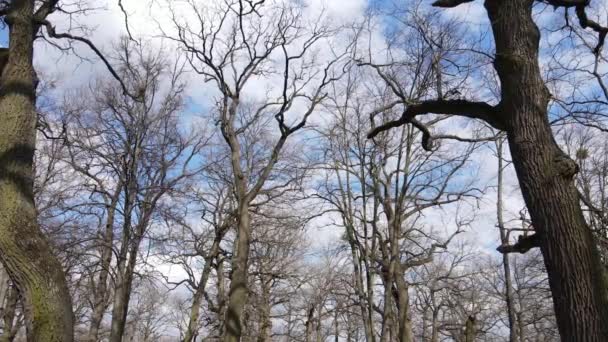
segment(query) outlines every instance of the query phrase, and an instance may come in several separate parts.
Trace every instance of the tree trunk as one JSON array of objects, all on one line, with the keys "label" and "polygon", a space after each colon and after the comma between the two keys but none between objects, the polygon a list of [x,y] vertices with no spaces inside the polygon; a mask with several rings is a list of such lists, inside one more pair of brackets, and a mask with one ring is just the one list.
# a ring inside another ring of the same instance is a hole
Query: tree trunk
[{"label": "tree trunk", "polygon": [[496,54],[495,67],[501,80],[502,100],[500,107],[507,133],[513,161],[522,193],[531,217],[548,273],[560,335],[564,341],[586,342],[591,341],[605,341],[608,336],[608,288],[597,247],[591,231],[586,223],[580,206],[578,192],[573,181],[577,168],[576,164],[561,151],[554,139],[548,119],[547,110],[550,95],[541,76],[538,59],[540,33],[532,18],[533,0],[487,0],[485,4],[488,11],[496,43]]},{"label": "tree trunk", "polygon": [[15,319],[17,309],[17,305],[19,301],[19,294],[16,288],[11,286],[7,289],[6,298],[0,298],[4,301],[2,309],[3,330],[2,335],[0,335],[0,342],[12,342],[15,338],[17,334],[20,327],[19,324],[16,324]]},{"label": "tree trunk", "polygon": [[465,326],[465,342],[474,342],[477,334],[476,327],[476,320],[473,316],[469,316],[466,321]]},{"label": "tree trunk", "polygon": [[260,328],[259,335],[257,341],[260,342],[271,342],[272,322],[271,317],[271,279],[266,279],[268,278],[262,275],[261,279],[261,283],[262,293],[261,298],[262,302],[259,309],[260,313]]},{"label": "tree trunk", "polygon": [[191,310],[188,325],[183,342],[193,342],[197,336],[198,330],[198,322],[200,315],[200,309],[205,293],[206,285],[210,275],[212,267],[212,263],[219,253],[219,249],[223,234],[216,236],[208,256],[205,261],[205,265],[195,292],[193,298]]},{"label": "tree trunk", "polygon": [[390,337],[391,326],[395,324],[392,313],[392,289],[392,279],[391,281],[392,276],[389,275],[388,267],[383,266],[383,271],[382,273],[384,289],[383,300],[384,298],[382,320],[380,340],[382,342],[388,342],[391,340]]},{"label": "tree trunk", "polygon": [[[218,315],[219,319],[218,320],[218,336],[224,336],[226,323],[224,319],[222,319],[226,316],[227,306],[226,300],[225,279],[224,264],[225,258],[221,257],[218,259],[216,271],[217,281]],[[220,339],[218,337],[218,342]]]},{"label": "tree trunk", "polygon": [[132,284],[139,245],[139,241],[136,241],[129,249],[128,258],[126,261],[126,265],[119,265],[118,270],[117,282],[115,290],[113,303],[111,329],[109,341],[112,342],[121,342],[125,329],[131,292],[132,292]]},{"label": "tree trunk", "polygon": [[322,332],[322,310],[323,308],[321,303],[320,302],[317,308],[316,330],[316,342],[321,342],[324,340]]},{"label": "tree trunk", "polygon": [[108,281],[113,253],[112,249],[114,236],[114,220],[120,192],[116,191],[108,208],[106,224],[101,249],[101,267],[93,299],[93,311],[89,328],[88,341],[93,342],[97,341],[99,329],[108,305]]},{"label": "tree trunk", "polygon": [[413,342],[413,334],[409,310],[409,298],[408,285],[405,279],[405,273],[400,265],[395,261],[396,273],[395,277],[396,295],[396,302],[398,307],[399,323],[399,342]]},{"label": "tree trunk", "polygon": [[311,304],[308,310],[307,318],[305,322],[305,342],[311,342],[312,331],[312,327],[314,319],[314,305]]},{"label": "tree trunk", "polygon": [[437,308],[433,308],[432,315],[432,325],[431,338],[431,342],[439,342],[439,323],[438,319],[439,311]]},{"label": "tree trunk", "polygon": [[[510,259],[508,253],[504,253],[502,259],[505,281],[505,293],[504,293],[509,325],[509,341],[514,342],[518,341],[515,313],[514,297],[510,266]],[[502,245],[508,245],[509,242],[507,229],[504,222],[503,213],[503,172],[504,168],[503,161],[503,144],[504,140],[500,139],[496,145],[497,149],[498,169],[497,192],[497,221]]]},{"label": "tree trunk", "polygon": [[339,342],[340,338],[339,321],[338,309],[338,305],[336,305],[336,307],[334,311],[334,342]]},{"label": "tree trunk", "polygon": [[[372,342],[372,332],[370,316],[368,312],[369,303],[366,303],[369,299],[363,284],[363,278],[361,268],[360,258],[357,252],[362,253],[367,253],[367,251],[362,252],[355,243],[354,230],[351,225],[347,224],[346,229],[351,254],[351,258],[353,266],[353,275],[357,297],[358,297],[359,307],[365,331],[367,342]],[[366,268],[367,275],[369,280],[369,273]],[[367,290],[371,291],[369,287]]]},{"label": "tree trunk", "polygon": [[27,319],[28,340],[44,342],[73,342],[73,317],[71,299],[61,265],[52,252],[48,242],[43,235],[38,225],[33,192],[33,160],[35,148],[36,128],[37,119],[35,109],[35,72],[32,65],[33,55],[34,24],[33,20],[34,0],[16,0],[11,2],[11,9],[6,18],[9,28],[9,56],[0,79],[0,162],[0,258],[11,278],[24,298],[24,307]]},{"label": "tree trunk", "polygon": [[250,243],[250,221],[248,205],[241,203],[239,207],[237,227],[238,227],[237,236],[235,243],[236,249],[232,259],[232,274],[229,293],[228,305],[225,318],[225,333],[224,342],[239,342],[242,334],[242,314],[247,301],[248,291],[247,283],[248,275],[248,263]]}]

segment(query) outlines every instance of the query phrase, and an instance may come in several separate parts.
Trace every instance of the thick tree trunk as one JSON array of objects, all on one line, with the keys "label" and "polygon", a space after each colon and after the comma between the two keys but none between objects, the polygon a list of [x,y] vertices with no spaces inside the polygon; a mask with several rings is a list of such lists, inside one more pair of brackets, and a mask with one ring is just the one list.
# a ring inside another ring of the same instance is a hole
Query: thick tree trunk
[{"label": "thick tree trunk", "polygon": [[236,249],[232,259],[232,274],[229,293],[228,305],[225,318],[225,333],[224,342],[239,342],[242,334],[242,314],[247,301],[248,293],[247,281],[248,277],[248,265],[250,242],[250,218],[248,205],[241,203],[239,207],[237,225],[238,229],[235,243]]},{"label": "thick tree trunk", "polygon": [[574,162],[563,153],[555,142],[547,116],[547,108],[550,96],[541,76],[538,61],[538,46],[540,34],[532,18],[533,0],[487,0],[486,4],[496,42],[496,54],[495,67],[501,80],[502,98],[500,108],[506,128],[513,161],[524,199],[528,208],[544,259],[549,278],[559,330],[563,341],[589,342],[594,341],[605,341],[608,336],[608,288],[598,251],[591,231],[586,223],[580,206],[578,193],[573,181],[577,168]]},{"label": "thick tree trunk", "polygon": [[63,270],[38,226],[33,191],[33,160],[35,148],[36,129],[35,96],[35,76],[32,64],[33,54],[34,25],[33,20],[34,0],[16,0],[11,2],[11,9],[6,19],[9,25],[9,56],[0,79],[0,153],[0,258],[11,278],[23,296],[27,322],[28,340],[44,342],[69,342],[73,340],[73,316],[70,297]]}]

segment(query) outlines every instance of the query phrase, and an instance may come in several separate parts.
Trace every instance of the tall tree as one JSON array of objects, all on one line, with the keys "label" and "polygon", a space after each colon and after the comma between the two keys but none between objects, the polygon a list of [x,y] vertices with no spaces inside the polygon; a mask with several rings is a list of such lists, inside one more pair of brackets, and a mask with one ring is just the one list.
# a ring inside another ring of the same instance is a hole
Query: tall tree
[{"label": "tall tree", "polygon": [[111,297],[113,302],[110,341],[121,341],[124,333],[132,287],[141,258],[140,247],[145,244],[150,228],[158,217],[159,209],[169,195],[177,199],[188,182],[200,169],[195,157],[205,143],[199,133],[191,134],[179,128],[179,116],[183,107],[182,93],[185,86],[181,79],[182,69],[179,63],[172,64],[160,51],[152,52],[145,43],[134,43],[124,38],[118,47],[117,69],[129,90],[139,95],[135,100],[106,80],[101,80],[90,90],[79,93],[93,100],[79,102],[63,119],[68,130],[65,139],[68,146],[66,160],[75,173],[82,176],[90,195],[79,200],[78,207],[100,211],[100,219],[103,223],[92,239],[98,252],[90,269],[89,283],[91,288],[91,315],[88,340],[97,341],[100,327]]},{"label": "tall tree", "polygon": [[[540,32],[533,18],[532,11],[535,0],[486,0],[485,5],[492,29],[495,45],[494,67],[501,83],[501,96],[499,104],[493,105],[484,102],[461,99],[438,98],[404,104],[404,111],[400,119],[380,126],[371,132],[369,136],[374,136],[384,130],[410,122],[418,116],[433,113],[448,114],[483,120],[495,128],[506,132],[513,162],[524,199],[529,210],[535,234],[520,240],[520,244],[526,244],[531,247],[540,247],[549,277],[560,334],[565,341],[603,341],[608,334],[608,282],[593,235],[586,222],[579,202],[580,198],[573,179],[579,169],[576,163],[563,152],[555,141],[548,117],[548,107],[551,95],[542,77],[539,64],[539,48]],[[586,12],[589,6],[589,0],[545,0],[555,7],[574,8],[581,25],[597,32],[599,36],[597,50],[602,48],[608,29],[589,19]],[[439,7],[455,7],[472,0],[437,0],[433,5]]]},{"label": "tall tree", "polygon": [[70,297],[62,267],[52,252],[38,225],[34,200],[33,183],[34,177],[33,164],[35,147],[37,118],[35,109],[36,101],[36,75],[33,66],[33,45],[41,20],[45,20],[57,1],[46,1],[36,10],[34,0],[19,0],[3,3],[0,12],[8,26],[9,34],[9,48],[3,50],[0,81],[0,133],[0,213],[0,259],[24,298],[28,334],[31,341],[63,341],[68,342],[73,340],[73,316]]},{"label": "tall tree", "polygon": [[[230,290],[225,320],[225,342],[239,341],[243,331],[243,314],[248,296],[248,269],[251,238],[251,209],[255,200],[268,201],[264,196],[275,196],[293,187],[297,179],[290,176],[293,165],[282,159],[288,139],[303,129],[319,104],[325,97],[325,89],[340,74],[340,68],[334,68],[342,55],[331,50],[325,61],[320,59],[317,49],[324,40],[336,32],[329,29],[324,20],[308,24],[303,18],[301,5],[294,3],[266,3],[262,1],[230,0],[216,8],[201,5],[195,1],[188,0],[185,7],[199,19],[185,22],[176,8],[172,10],[172,18],[177,35],[168,37],[178,42],[188,57],[193,69],[214,85],[219,94],[216,100],[217,122],[225,143],[229,148],[234,196],[236,203],[236,219],[237,235],[233,248]],[[279,85],[258,98],[249,92],[254,80],[269,81]],[[270,129],[273,120],[276,126],[275,130]]]}]

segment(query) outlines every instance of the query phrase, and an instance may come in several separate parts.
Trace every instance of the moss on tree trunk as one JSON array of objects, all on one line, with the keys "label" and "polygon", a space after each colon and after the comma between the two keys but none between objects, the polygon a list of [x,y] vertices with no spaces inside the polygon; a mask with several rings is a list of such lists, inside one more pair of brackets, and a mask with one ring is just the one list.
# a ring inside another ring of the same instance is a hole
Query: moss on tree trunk
[{"label": "moss on tree trunk", "polygon": [[69,342],[73,340],[73,317],[70,297],[62,267],[52,252],[38,225],[33,192],[33,160],[35,148],[36,127],[35,98],[35,75],[32,63],[33,55],[34,24],[33,20],[34,0],[20,0],[12,2],[10,11],[6,18],[9,28],[9,54],[0,79],[0,162],[0,258],[11,278],[23,295],[27,325],[28,341],[53,342]]}]

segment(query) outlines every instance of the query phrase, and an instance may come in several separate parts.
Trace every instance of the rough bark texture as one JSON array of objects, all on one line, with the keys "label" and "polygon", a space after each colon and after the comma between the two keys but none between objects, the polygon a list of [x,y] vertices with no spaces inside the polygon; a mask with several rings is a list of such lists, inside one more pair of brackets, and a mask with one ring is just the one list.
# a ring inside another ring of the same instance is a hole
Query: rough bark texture
[{"label": "rough bark texture", "polygon": [[15,284],[23,295],[27,322],[28,340],[44,342],[69,342],[73,340],[73,316],[70,297],[61,265],[53,254],[38,225],[33,193],[33,159],[35,148],[36,127],[35,98],[35,74],[32,63],[33,55],[34,24],[33,20],[34,0],[12,1],[12,7],[6,19],[9,24],[9,56],[0,79],[0,157],[0,258]]},{"label": "rough bark texture", "polygon": [[548,274],[560,333],[563,341],[606,341],[608,334],[608,289],[592,234],[584,219],[573,177],[577,171],[577,165],[561,151],[554,139],[548,119],[547,112],[550,95],[541,76],[538,59],[540,33],[532,18],[533,0],[487,0],[485,4],[489,15],[496,43],[496,55],[495,66],[502,85],[502,99],[499,109],[504,121],[514,165],[522,192],[537,234]]}]

